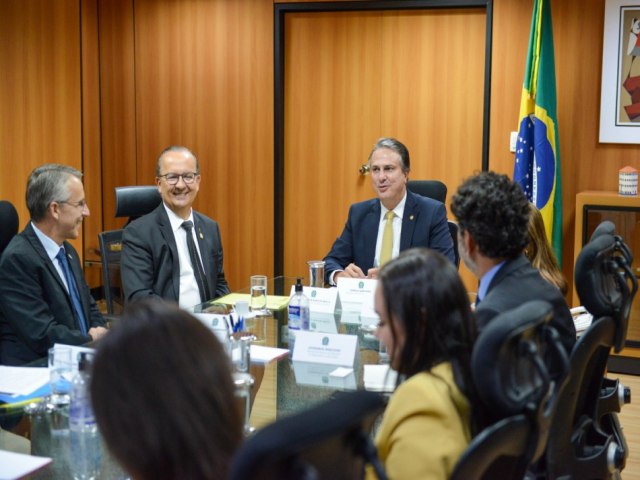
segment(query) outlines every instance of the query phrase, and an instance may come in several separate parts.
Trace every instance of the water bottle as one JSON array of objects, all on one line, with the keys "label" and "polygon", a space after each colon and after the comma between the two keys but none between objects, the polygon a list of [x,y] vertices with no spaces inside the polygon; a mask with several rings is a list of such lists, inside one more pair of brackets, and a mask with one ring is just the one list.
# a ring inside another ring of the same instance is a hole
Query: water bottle
[{"label": "water bottle", "polygon": [[78,371],[72,380],[69,411],[69,425],[71,441],[71,456],[70,463],[72,468],[74,480],[93,480],[99,475],[101,460],[101,444],[93,410],[91,404],[89,392],[90,370],[90,353],[82,352],[79,356]]},{"label": "water bottle", "polygon": [[303,293],[303,288],[300,277],[298,278],[295,287],[295,293],[290,300],[288,308],[288,317],[289,339],[295,341],[295,336],[298,331],[303,330],[309,330],[309,302],[307,298]]}]

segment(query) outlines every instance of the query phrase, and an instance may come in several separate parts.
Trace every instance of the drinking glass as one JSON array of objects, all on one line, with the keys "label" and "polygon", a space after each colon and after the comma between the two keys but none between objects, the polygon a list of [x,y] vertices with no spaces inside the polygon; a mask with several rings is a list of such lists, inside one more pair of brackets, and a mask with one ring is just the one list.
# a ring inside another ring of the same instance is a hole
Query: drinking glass
[{"label": "drinking glass", "polygon": [[263,275],[254,275],[250,277],[250,307],[253,312],[263,312],[266,310],[267,300],[267,277]]},{"label": "drinking glass", "polygon": [[48,363],[50,374],[50,387],[51,389],[50,402],[55,405],[67,405],[70,400],[70,394],[73,371],[72,352],[71,347],[65,346],[56,346],[48,349]]},{"label": "drinking glass", "polygon": [[320,260],[313,260],[307,262],[309,267],[309,283],[310,287],[324,288],[325,262]]}]

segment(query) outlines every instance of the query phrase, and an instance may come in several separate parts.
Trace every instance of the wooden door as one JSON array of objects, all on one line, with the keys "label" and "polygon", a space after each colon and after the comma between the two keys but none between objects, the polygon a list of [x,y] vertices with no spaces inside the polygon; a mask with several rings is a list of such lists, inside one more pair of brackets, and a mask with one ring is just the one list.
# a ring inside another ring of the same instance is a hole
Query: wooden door
[{"label": "wooden door", "polygon": [[[359,167],[366,162],[372,146],[379,137],[392,136],[405,143],[411,153],[411,179],[441,179],[449,187],[449,199],[463,179],[482,168],[486,13],[483,8],[433,10],[291,13],[286,15],[284,25],[284,243],[283,270],[286,275],[307,276],[306,260],[323,258],[343,228],[350,204],[374,196],[369,177],[359,173]],[[467,285],[475,290],[475,281],[466,271]]]}]

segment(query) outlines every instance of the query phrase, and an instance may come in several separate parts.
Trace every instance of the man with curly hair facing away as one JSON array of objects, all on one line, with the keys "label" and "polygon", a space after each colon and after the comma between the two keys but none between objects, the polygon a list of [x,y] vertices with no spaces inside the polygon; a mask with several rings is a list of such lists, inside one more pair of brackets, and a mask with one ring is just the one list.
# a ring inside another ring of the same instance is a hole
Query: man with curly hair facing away
[{"label": "man with curly hair facing away", "polygon": [[529,241],[528,234],[529,203],[519,185],[506,176],[491,172],[484,172],[465,180],[452,199],[451,210],[456,217],[459,225],[458,242],[460,256],[466,265],[479,280],[475,314],[479,332],[497,315],[530,300],[545,300],[553,306],[554,315],[550,323],[557,330],[568,355],[576,340],[576,332],[572,317],[565,299],[557,288],[542,278],[538,270],[533,267],[523,252]]}]

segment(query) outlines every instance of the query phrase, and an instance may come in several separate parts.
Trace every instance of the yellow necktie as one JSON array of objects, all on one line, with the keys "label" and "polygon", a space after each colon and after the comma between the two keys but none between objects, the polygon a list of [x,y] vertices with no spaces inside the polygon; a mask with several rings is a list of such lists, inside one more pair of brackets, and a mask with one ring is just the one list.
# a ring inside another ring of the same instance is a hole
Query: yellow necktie
[{"label": "yellow necktie", "polygon": [[380,253],[380,268],[387,262],[391,260],[393,248],[393,235],[394,237],[393,226],[394,213],[391,209],[385,214],[385,218],[386,224],[383,232],[382,243]]}]

